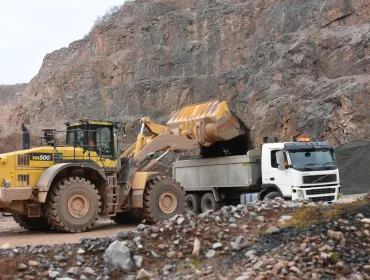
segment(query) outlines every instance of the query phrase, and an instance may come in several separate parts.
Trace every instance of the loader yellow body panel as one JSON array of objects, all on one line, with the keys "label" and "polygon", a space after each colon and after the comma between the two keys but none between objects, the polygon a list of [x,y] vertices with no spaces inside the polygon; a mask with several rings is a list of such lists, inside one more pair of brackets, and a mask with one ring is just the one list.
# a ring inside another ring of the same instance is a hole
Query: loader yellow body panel
[{"label": "loader yellow body panel", "polygon": [[104,158],[100,158],[95,151],[85,151],[81,148],[77,147],[60,147],[56,148],[49,146],[45,146],[10,153],[0,154],[0,183],[4,179],[9,181],[9,187],[35,187],[38,180],[44,170],[53,165],[63,162],[72,162],[85,161],[89,160],[93,161],[101,167],[110,168],[115,168],[117,164],[117,160],[112,160]]}]

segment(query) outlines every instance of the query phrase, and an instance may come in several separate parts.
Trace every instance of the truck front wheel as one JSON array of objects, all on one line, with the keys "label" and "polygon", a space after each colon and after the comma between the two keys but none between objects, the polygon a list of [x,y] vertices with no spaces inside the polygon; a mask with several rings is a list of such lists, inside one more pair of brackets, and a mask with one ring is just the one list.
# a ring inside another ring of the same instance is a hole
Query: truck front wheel
[{"label": "truck front wheel", "polygon": [[276,198],[277,197],[281,197],[279,193],[280,192],[274,191],[269,193],[262,199],[264,200],[268,199],[272,199],[272,200]]},{"label": "truck front wheel", "polygon": [[46,214],[48,221],[54,229],[72,233],[88,231],[92,227],[99,216],[101,202],[100,201],[100,196],[94,185],[89,181],[84,178],[76,177],[69,177],[61,180],[50,189],[48,194],[46,203],[47,207]]},{"label": "truck front wheel", "polygon": [[22,227],[28,230],[33,231],[46,231],[51,229],[51,225],[48,223],[46,218],[45,217],[41,217],[33,218],[23,215],[18,214],[14,214],[13,217],[15,221],[16,222]]},{"label": "truck front wheel", "polygon": [[186,210],[186,205],[185,192],[181,185],[177,182],[171,178],[163,177],[158,176],[150,180],[146,185],[144,193],[144,206],[143,211],[145,220],[150,223],[168,219],[178,214],[183,214]]},{"label": "truck front wheel", "polygon": [[195,214],[200,212],[201,210],[201,196],[198,194],[194,193],[192,194],[188,194],[187,197],[187,209],[190,213],[194,213]]}]

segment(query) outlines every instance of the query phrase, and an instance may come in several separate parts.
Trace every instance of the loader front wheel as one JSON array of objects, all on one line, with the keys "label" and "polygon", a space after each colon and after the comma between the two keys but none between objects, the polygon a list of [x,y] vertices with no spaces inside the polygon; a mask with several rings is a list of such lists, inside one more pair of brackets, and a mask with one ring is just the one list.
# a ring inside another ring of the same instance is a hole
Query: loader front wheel
[{"label": "loader front wheel", "polygon": [[86,231],[93,227],[94,223],[98,219],[101,205],[99,193],[93,184],[89,181],[83,178],[77,177],[69,177],[61,180],[50,189],[47,198],[47,207],[46,214],[48,221],[54,229],[71,233],[82,232]]},{"label": "loader front wheel", "polygon": [[173,179],[165,177],[157,177],[150,180],[147,184],[144,193],[144,206],[143,211],[145,220],[150,223],[168,219],[178,214],[183,214],[186,210],[186,205],[185,192],[181,185]]},{"label": "loader front wheel", "polygon": [[16,223],[25,229],[32,231],[46,231],[51,229],[51,225],[48,223],[46,218],[45,217],[41,217],[33,218],[23,215],[18,214],[14,214],[13,217]]}]

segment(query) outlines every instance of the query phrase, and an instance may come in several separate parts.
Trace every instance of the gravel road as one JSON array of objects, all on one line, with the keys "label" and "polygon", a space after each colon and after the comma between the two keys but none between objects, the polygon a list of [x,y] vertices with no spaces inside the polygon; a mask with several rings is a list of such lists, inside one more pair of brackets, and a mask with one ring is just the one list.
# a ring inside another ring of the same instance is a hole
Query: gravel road
[{"label": "gravel road", "polygon": [[118,225],[108,219],[101,219],[93,229],[88,232],[75,234],[61,233],[52,231],[46,232],[35,232],[26,230],[22,228],[14,221],[12,217],[0,217],[0,248],[5,244],[10,244],[11,247],[24,246],[47,245],[69,243],[76,243],[79,239],[84,238],[107,237],[113,237],[120,231],[129,231],[136,228],[136,224]]}]

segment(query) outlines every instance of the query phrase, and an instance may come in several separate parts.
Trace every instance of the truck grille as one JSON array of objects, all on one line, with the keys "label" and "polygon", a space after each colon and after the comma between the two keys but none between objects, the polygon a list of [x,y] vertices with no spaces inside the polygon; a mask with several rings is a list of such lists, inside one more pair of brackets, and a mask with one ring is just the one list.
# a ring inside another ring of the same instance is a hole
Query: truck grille
[{"label": "truck grille", "polygon": [[308,198],[314,202],[321,202],[319,201],[324,202],[333,201],[335,198],[335,196],[323,196],[325,197],[320,197]]},{"label": "truck grille", "polygon": [[328,174],[326,175],[317,175],[303,176],[303,184],[324,183],[336,182],[337,180],[337,175],[335,174]]},{"label": "truck grille", "polygon": [[335,193],[335,188],[324,188],[322,189],[318,189],[306,190],[306,194],[309,195],[313,195],[326,194]]}]

